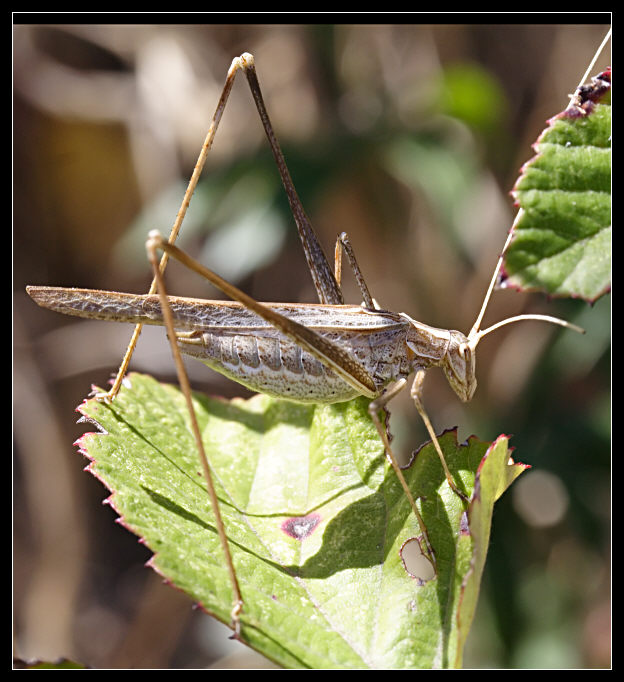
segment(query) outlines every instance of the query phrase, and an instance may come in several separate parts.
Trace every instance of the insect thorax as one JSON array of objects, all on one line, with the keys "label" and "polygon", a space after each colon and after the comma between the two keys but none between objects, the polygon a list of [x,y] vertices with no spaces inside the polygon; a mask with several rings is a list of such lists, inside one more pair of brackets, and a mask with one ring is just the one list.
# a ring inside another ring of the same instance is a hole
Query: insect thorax
[{"label": "insect thorax", "polygon": [[467,337],[461,332],[454,330],[447,330],[429,326],[411,319],[407,315],[401,314],[411,322],[407,337],[407,345],[414,355],[410,359],[413,370],[424,369],[435,366],[441,366],[450,385],[462,401],[470,400],[476,388],[475,365],[474,353],[469,349]]}]

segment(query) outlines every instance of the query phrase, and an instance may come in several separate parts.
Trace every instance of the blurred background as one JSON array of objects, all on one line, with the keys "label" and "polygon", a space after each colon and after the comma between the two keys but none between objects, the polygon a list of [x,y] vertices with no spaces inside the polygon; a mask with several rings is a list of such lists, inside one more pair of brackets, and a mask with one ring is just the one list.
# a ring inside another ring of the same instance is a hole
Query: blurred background
[{"label": "blurred background", "polygon": [[[76,423],[75,409],[95,384],[104,387],[117,369],[132,330],[130,326],[75,320],[40,309],[24,293],[28,283],[146,292],[151,280],[143,246],[149,228],[169,233],[234,55],[253,52],[266,103],[300,196],[331,260],[336,234],[347,230],[372,293],[383,306],[436,326],[470,330],[515,214],[509,192],[547,118],[564,109],[609,26],[595,25],[17,25],[13,27],[14,106],[13,359],[14,381],[14,638],[16,656],[50,659],[66,656],[94,667],[260,667],[261,659],[227,637],[229,633],[143,565],[151,553],[116,523],[103,486],[81,470],[87,464],[71,444],[90,427]],[[479,347],[476,398],[462,406],[440,372],[429,372],[424,401],[437,431],[457,425],[461,441],[473,433],[484,440],[511,433],[516,459],[532,466],[498,503],[479,607],[465,656],[465,667],[586,668],[610,666],[610,296],[593,304],[502,290],[494,294],[483,326],[525,311],[561,316],[586,328],[585,337],[541,323],[513,324],[488,337]],[[237,80],[178,243],[260,301],[316,301],[292,218],[244,77]],[[176,380],[163,330],[146,328],[132,366],[166,381]],[[406,454],[426,438],[409,396],[392,403],[392,429]],[[214,395],[245,395],[245,390],[195,362],[187,362],[194,387]],[[203,281],[174,264],[167,271],[170,294],[219,299]],[[356,285],[345,273],[346,301],[360,302]],[[593,73],[610,64],[610,43]]]}]

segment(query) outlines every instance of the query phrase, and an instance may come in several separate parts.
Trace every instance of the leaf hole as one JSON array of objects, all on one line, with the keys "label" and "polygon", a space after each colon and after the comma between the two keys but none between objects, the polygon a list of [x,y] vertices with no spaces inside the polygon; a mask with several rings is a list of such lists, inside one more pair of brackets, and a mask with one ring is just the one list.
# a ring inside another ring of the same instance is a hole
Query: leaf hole
[{"label": "leaf hole", "polygon": [[430,560],[426,557],[421,548],[420,539],[415,537],[407,540],[401,548],[400,554],[405,569],[409,575],[417,581],[420,587],[435,577],[435,570]]}]

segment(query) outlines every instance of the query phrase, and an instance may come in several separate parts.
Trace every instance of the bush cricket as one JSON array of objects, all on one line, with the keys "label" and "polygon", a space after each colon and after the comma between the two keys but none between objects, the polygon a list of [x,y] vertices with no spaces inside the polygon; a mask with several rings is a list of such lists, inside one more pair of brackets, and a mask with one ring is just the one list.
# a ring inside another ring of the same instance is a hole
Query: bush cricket
[{"label": "bush cricket", "polygon": [[[130,322],[137,325],[111,391],[97,395],[101,400],[112,401],[119,390],[143,324],[165,325],[182,389],[185,395],[215,517],[232,584],[233,595],[232,626],[238,637],[243,601],[232,561],[191,399],[189,382],[181,358],[181,352],[196,358],[230,378],[258,392],[300,402],[327,403],[348,401],[362,394],[371,399],[369,411],[391,463],[421,529],[421,549],[435,569],[435,555],[423,519],[393,453],[386,428],[379,415],[390,400],[406,387],[409,375],[414,375],[410,394],[438,454],[450,488],[464,501],[468,498],[452,477],[421,397],[426,370],[440,366],[460,401],[470,401],[476,389],[475,352],[481,338],[503,325],[522,320],[541,320],[583,332],[577,326],[547,315],[516,315],[483,330],[479,328],[502,266],[502,255],[497,264],[478,315],[468,336],[456,330],[439,329],[414,320],[406,314],[382,310],[368,290],[346,232],[341,234],[336,242],[333,272],[298,196],[267,113],[256,74],[253,56],[246,52],[233,60],[211,125],[168,241],[152,230],[145,245],[155,275],[149,294],[142,295],[69,288],[27,287],[28,294],[40,305],[66,314],[96,319]],[[259,303],[173,245],[177,236],[222,115],[237,72],[244,70],[287,195],[319,300],[318,304]],[[162,274],[171,255],[234,300],[230,302],[167,297]],[[343,250],[362,294],[362,305],[345,305],[341,288]],[[503,253],[514,233],[511,229]],[[159,265],[157,250],[164,251]]]}]

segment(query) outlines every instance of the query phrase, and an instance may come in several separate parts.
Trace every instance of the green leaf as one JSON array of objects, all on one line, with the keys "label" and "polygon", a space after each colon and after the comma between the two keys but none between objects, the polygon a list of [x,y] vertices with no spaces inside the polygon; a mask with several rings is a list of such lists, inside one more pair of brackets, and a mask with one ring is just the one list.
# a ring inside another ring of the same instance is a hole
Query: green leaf
[{"label": "green leaf", "polygon": [[13,659],[13,669],[28,669],[32,670],[41,669],[84,669],[87,667],[80,663],[67,659],[60,659],[56,661],[45,661],[41,660],[27,661],[20,659]]},{"label": "green leaf", "polygon": [[597,96],[577,93],[577,103],[551,119],[534,146],[537,155],[524,166],[513,193],[521,210],[514,227],[514,237],[504,259],[505,285],[531,291],[540,291],[550,295],[580,297],[592,302],[609,290],[611,265],[611,115],[609,70],[592,81],[603,84]]},{"label": "green leaf", "polygon": [[[454,430],[439,438],[452,473],[468,493],[477,490],[465,512],[463,502],[449,489],[433,446],[423,446],[405,475],[421,509],[436,556],[438,576],[422,584],[407,571],[414,570],[406,554],[421,533],[403,492],[384,455],[383,448],[369,416],[365,399],[327,406],[301,405],[260,396],[229,401],[193,396],[244,601],[241,640],[284,667],[339,668],[439,668],[460,666],[463,647],[474,613],[488,542],[493,503],[525,467],[510,462],[505,437],[491,446],[474,438],[459,446]],[[111,405],[88,400],[78,410],[101,431],[83,435],[78,445],[91,462],[88,469],[113,492],[109,499],[125,526],[140,537],[154,553],[150,565],[222,622],[229,623],[232,593],[182,395],[175,388],[135,373]]]}]

